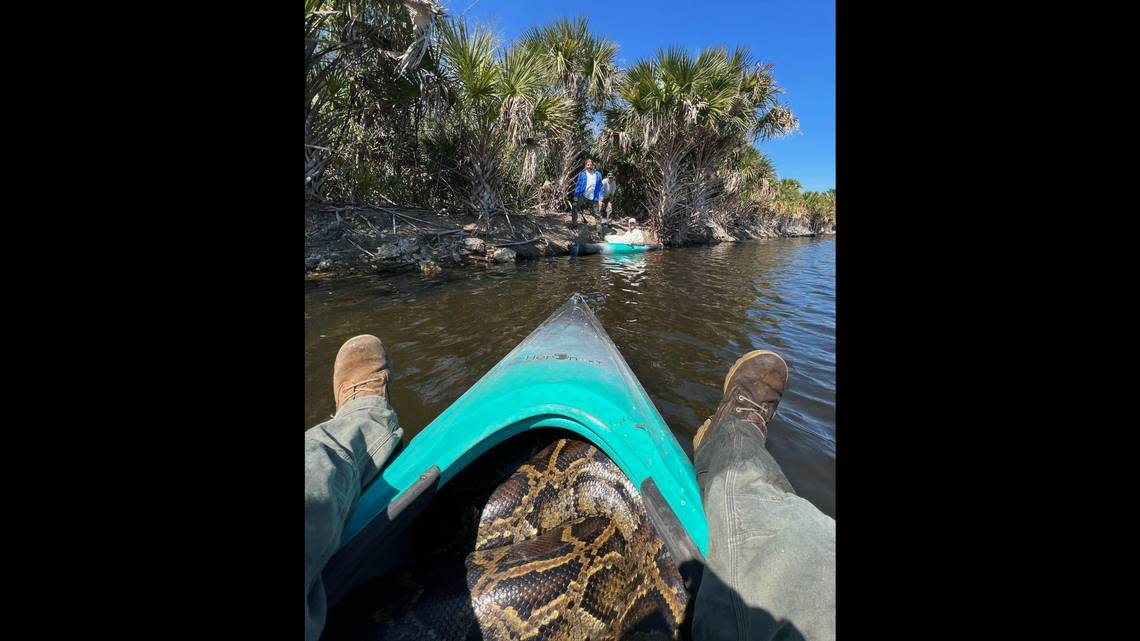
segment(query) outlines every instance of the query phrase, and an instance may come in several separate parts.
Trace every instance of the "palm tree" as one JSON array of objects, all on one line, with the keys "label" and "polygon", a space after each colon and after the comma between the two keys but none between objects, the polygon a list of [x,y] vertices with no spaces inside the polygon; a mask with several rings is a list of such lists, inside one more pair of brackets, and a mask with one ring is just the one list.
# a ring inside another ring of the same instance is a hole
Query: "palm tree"
[{"label": "palm tree", "polygon": [[559,94],[569,100],[572,107],[572,126],[551,143],[550,154],[552,178],[543,199],[548,208],[553,209],[564,203],[582,154],[588,143],[587,121],[589,113],[600,111],[612,97],[618,69],[615,63],[617,44],[590,33],[587,19],[579,17],[572,20],[564,18],[545,26],[530,29],[522,41],[523,46],[539,55],[549,70]]},{"label": "palm tree", "polygon": [[[441,72],[452,101],[442,124],[449,129],[460,155],[456,168],[465,181],[467,205],[486,219],[492,213],[502,209],[503,167],[505,161],[520,160],[524,167],[533,167],[537,153],[548,144],[550,138],[562,133],[570,124],[571,107],[565,99],[550,92],[551,77],[541,57],[526,47],[517,45],[498,55],[496,40],[489,31],[469,28],[461,21],[449,21],[439,28]],[[536,172],[524,170],[523,174],[533,178]]]},{"label": "palm tree", "polygon": [[660,234],[669,236],[671,241],[681,240],[673,237],[680,227],[681,203],[683,195],[682,164],[697,142],[696,130],[708,123],[713,114],[725,110],[724,95],[717,91],[723,84],[723,70],[714,68],[711,59],[705,56],[695,59],[679,48],[658,51],[656,59],[639,61],[628,70],[617,91],[628,105],[624,124],[634,141],[651,152],[655,162],[648,205],[651,224]]},{"label": "palm tree", "polygon": [[730,174],[730,180],[729,184],[732,190],[740,193],[745,200],[760,201],[770,198],[777,176],[776,169],[770,159],[753,145],[749,145],[744,147],[732,157],[732,164],[725,168]]},{"label": "palm tree", "polygon": [[305,143],[306,162],[305,179],[305,202],[320,198],[323,188],[325,170],[332,158],[327,145],[330,126],[335,120],[329,117],[321,118],[322,114],[330,110],[329,106],[339,94],[344,85],[343,81],[344,56],[337,55],[338,49],[334,46],[336,30],[331,23],[341,12],[325,8],[326,2],[322,0],[306,0],[305,13]]},{"label": "palm tree", "polygon": [[417,75],[434,22],[443,12],[433,0],[305,0],[305,104],[306,202],[322,199],[329,165],[337,155],[351,155],[348,145],[361,142],[361,134],[375,128],[363,116],[366,110],[374,115],[379,110],[375,96],[386,97],[418,85],[417,79],[407,79]]},{"label": "palm tree", "polygon": [[743,47],[730,55],[723,49],[711,48],[694,57],[678,47],[658,51],[656,59],[639,61],[627,72],[617,91],[627,105],[624,125],[636,141],[651,151],[655,161],[653,187],[648,208],[652,224],[673,243],[682,243],[691,229],[705,225],[724,190],[725,178],[721,170],[737,151],[756,141],[792,132],[798,125],[793,114],[776,99],[780,91],[772,80],[771,67],[755,64]]},{"label": "palm tree", "polygon": [[752,60],[746,48],[738,48],[731,56],[723,49],[706,50],[701,56],[708,59],[706,65],[718,70],[717,94],[727,106],[705,125],[693,153],[692,181],[693,219],[698,225],[710,217],[723,224],[727,222],[718,212],[724,212],[717,201],[723,193],[726,183],[739,181],[732,166],[735,158],[741,154],[748,154],[750,165],[745,168],[755,174],[750,180],[776,180],[775,172],[767,158],[754,149],[754,143],[789,134],[798,128],[798,120],[777,98],[783,92],[775,85],[770,64],[763,65]]},{"label": "palm tree", "polygon": [[808,217],[809,224],[813,232],[818,233],[835,222],[835,192],[834,188],[824,192],[804,192],[801,198]]},{"label": "palm tree", "polygon": [[777,211],[781,214],[787,216],[795,216],[800,213],[802,192],[802,188],[801,184],[798,180],[787,178],[779,180],[776,185],[776,193],[775,200]]},{"label": "palm tree", "polygon": [[[586,149],[602,155],[608,168],[618,168],[627,205],[645,206],[651,225],[669,242],[681,244],[712,221],[727,227],[731,221],[769,212],[834,221],[834,192],[810,196],[788,182],[779,184],[772,164],[755,146],[759,141],[787,134],[799,126],[794,115],[780,100],[770,67],[754,62],[746,49],[709,48],[695,55],[676,48],[664,49],[621,74],[615,63],[617,45],[591,33],[585,18],[563,19],[529,31],[516,45],[502,49],[491,34],[458,21],[444,22],[437,0],[306,0],[306,203],[325,200],[370,203],[381,197],[421,206],[468,207],[487,220],[494,211],[540,206],[553,210],[564,200]],[[602,129],[592,141],[591,120],[602,115]]]}]

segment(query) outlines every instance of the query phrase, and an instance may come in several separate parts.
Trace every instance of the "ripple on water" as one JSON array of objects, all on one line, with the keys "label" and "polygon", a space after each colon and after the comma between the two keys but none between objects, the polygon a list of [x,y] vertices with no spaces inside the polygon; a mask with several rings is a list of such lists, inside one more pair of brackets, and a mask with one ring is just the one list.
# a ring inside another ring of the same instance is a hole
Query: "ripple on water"
[{"label": "ripple on water", "polygon": [[440,279],[428,280],[417,274],[339,280],[306,287],[306,429],[326,419],[332,411],[331,364],[342,341],[363,332],[383,338],[393,358],[392,402],[409,439],[453,402],[574,292],[603,292],[607,297],[596,313],[678,439],[689,442],[700,423],[717,409],[725,372],[742,353],[759,348],[772,349],[782,354],[791,369],[788,387],[772,425],[768,446],[799,493],[830,514],[834,514],[835,410],[835,340],[834,237],[821,239],[779,239],[655,252],[629,257],[566,257],[525,262],[503,268],[448,272]]}]

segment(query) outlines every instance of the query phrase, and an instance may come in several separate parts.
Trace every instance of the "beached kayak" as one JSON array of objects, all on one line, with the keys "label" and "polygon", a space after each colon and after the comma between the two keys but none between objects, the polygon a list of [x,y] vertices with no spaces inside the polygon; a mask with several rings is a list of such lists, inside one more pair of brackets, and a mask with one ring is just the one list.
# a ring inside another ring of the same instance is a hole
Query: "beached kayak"
[{"label": "beached kayak", "polygon": [[570,246],[570,256],[597,254],[613,254],[641,252],[659,250],[663,248],[663,244],[657,243],[638,245],[633,245],[625,243],[621,243],[606,242],[604,243],[575,243]]},{"label": "beached kayak", "polygon": [[432,503],[432,497],[462,471],[499,444],[554,430],[589,444],[604,453],[636,489],[649,520],[677,567],[701,560],[707,552],[707,525],[692,464],[582,295],[574,295],[421,432],[381,472],[363,492],[345,527],[340,549],[326,567],[324,577],[330,603],[334,603],[352,587],[391,568],[398,544],[399,533]]}]

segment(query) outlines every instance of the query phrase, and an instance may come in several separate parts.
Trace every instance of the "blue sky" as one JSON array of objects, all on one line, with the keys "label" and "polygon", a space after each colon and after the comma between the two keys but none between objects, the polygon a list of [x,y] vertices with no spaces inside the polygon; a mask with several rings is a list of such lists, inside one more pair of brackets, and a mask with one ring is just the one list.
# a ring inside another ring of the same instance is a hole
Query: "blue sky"
[{"label": "blue sky", "polygon": [[780,177],[798,179],[806,190],[820,191],[835,187],[835,0],[779,0],[682,2],[678,0],[617,0],[610,2],[573,2],[557,0],[444,0],[443,5],[451,17],[466,12],[465,18],[490,26],[508,42],[521,36],[529,27],[549,22],[560,17],[587,16],[592,31],[618,43],[618,65],[626,69],[639,59],[654,56],[658,48],[674,44],[695,52],[707,46],[747,46],[755,58],[772,63],[777,84],[787,91],[783,98],[800,120],[801,132],[784,139],[759,143],[758,147],[773,160]]}]

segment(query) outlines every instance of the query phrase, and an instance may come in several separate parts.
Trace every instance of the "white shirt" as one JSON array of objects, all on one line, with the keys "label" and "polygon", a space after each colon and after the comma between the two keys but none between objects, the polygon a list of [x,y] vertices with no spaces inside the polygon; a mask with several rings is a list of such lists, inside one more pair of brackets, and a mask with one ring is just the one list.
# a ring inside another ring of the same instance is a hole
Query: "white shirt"
[{"label": "white shirt", "polygon": [[641,229],[637,228],[638,229],[633,229],[625,234],[628,244],[645,244],[645,240],[644,235]]},{"label": "white shirt", "polygon": [[590,200],[594,200],[594,194],[596,183],[596,172],[587,172],[586,184],[585,186],[584,197]]}]

